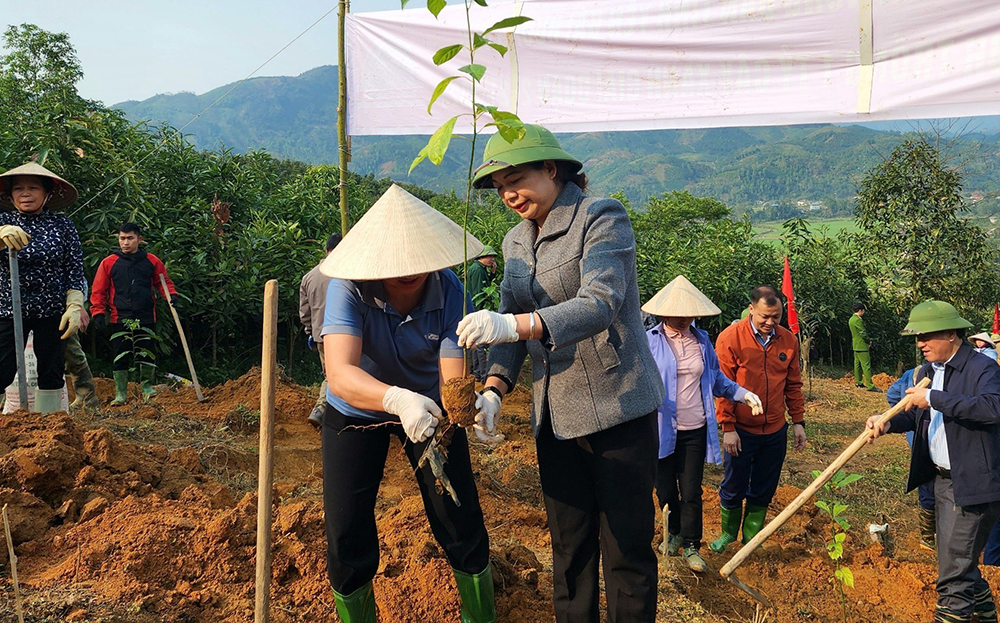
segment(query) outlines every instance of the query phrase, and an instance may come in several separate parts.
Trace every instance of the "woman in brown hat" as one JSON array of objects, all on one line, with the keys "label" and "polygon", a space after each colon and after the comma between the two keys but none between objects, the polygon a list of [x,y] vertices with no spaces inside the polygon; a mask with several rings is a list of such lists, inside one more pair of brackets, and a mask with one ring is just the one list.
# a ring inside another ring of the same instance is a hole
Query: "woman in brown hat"
[{"label": "woman in brown hat", "polygon": [[[431,467],[418,463],[441,418],[440,384],[465,374],[464,352],[457,342],[456,328],[465,307],[474,309],[457,276],[447,268],[463,262],[463,230],[439,212],[394,184],[367,212],[322,263],[321,271],[332,278],[328,287],[322,332],[328,386],[327,407],[322,419],[323,479],[328,550],[326,567],[341,620],[351,623],[373,623],[376,619],[373,580],[379,565],[379,546],[374,509],[391,437],[398,436],[415,473],[431,528],[453,568],[461,600],[462,620],[472,623],[496,622],[488,538],[473,476],[465,430],[457,429],[449,445],[445,470],[458,501],[439,491]],[[479,253],[483,245],[469,235],[467,239],[470,256]]]},{"label": "woman in brown hat", "polygon": [[[77,230],[68,217],[58,212],[76,201],[77,192],[71,184],[40,165],[32,162],[3,173],[0,177],[0,238],[5,248],[16,250],[20,277],[21,313],[25,339],[29,331],[33,333],[33,346],[38,368],[38,388],[35,395],[35,409],[43,414],[60,409],[64,375],[64,341],[79,330],[86,283],[83,270],[83,253]],[[0,263],[0,387],[7,387],[17,374],[16,348],[23,348],[25,344],[15,344],[11,278],[8,261]]]},{"label": "woman in brown hat", "polygon": [[640,315],[634,236],[626,210],[619,201],[586,196],[581,163],[561,149],[552,133],[538,125],[526,125],[524,137],[509,144],[498,134],[487,143],[484,164],[475,175],[476,187],[494,187],[504,204],[523,219],[506,234],[503,244],[504,264],[499,314],[483,309],[465,317],[459,328],[461,346],[491,345],[488,376],[480,403],[480,425],[492,433],[503,394],[511,390],[527,354],[531,356],[533,401],[532,418],[540,476],[552,542],[554,607],[557,622],[599,620],[599,570],[603,562],[608,621],[651,622],[655,619],[657,591],[657,560],[652,544],[655,517],[652,496],[657,457],[656,412],[665,394],[648,346]]},{"label": "woman in brown hat", "polygon": [[706,563],[699,553],[702,536],[702,481],[705,462],[723,464],[715,415],[715,397],[749,405],[755,415],[762,413],[762,404],[758,396],[729,379],[721,372],[717,355],[708,334],[693,325],[695,318],[718,315],[722,311],[681,274],[655,294],[641,309],[661,319],[661,323],[647,331],[647,339],[666,389],[666,397],[658,410],[659,436],[659,456],[656,484],[657,498],[667,520],[662,551],[671,556],[680,554],[689,567],[696,572],[705,572]]}]

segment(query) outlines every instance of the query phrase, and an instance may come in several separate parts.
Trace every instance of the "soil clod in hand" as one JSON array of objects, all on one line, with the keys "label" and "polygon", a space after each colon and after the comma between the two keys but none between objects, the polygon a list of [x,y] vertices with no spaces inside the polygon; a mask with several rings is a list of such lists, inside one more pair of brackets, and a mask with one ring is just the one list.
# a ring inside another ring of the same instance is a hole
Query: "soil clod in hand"
[{"label": "soil clod in hand", "polygon": [[441,395],[443,407],[452,423],[462,427],[470,427],[474,425],[476,413],[475,402],[475,377],[470,374],[464,376],[451,379],[444,384],[441,389]]}]

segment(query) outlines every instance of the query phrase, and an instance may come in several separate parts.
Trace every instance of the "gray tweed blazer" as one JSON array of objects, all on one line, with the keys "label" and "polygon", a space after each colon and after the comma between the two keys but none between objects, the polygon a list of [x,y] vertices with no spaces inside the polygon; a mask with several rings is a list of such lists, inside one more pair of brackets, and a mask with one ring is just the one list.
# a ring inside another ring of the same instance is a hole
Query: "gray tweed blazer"
[{"label": "gray tweed blazer", "polygon": [[491,346],[489,374],[500,375],[516,382],[526,354],[531,356],[533,388],[532,428],[537,437],[543,413],[548,413],[557,439],[571,439],[604,430],[655,411],[664,400],[665,390],[648,345],[640,315],[634,234],[626,211],[618,200],[586,197],[575,183],[566,183],[539,233],[533,221],[522,221],[508,232],[503,242],[504,274],[501,286],[500,313],[538,312],[548,330],[549,338]]}]

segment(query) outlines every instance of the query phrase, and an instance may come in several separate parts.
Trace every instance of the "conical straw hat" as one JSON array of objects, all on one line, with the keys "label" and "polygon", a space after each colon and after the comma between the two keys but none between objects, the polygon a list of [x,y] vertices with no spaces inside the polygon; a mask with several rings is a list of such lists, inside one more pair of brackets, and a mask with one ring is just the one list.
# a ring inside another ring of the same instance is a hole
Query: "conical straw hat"
[{"label": "conical straw hat", "polygon": [[8,193],[12,176],[31,175],[49,178],[53,180],[55,188],[45,206],[51,210],[62,210],[77,200],[78,194],[72,184],[35,162],[30,162],[10,170],[0,175],[0,209],[11,209],[15,207]]},{"label": "conical straw hat", "polygon": [[666,317],[701,317],[721,314],[721,310],[713,303],[683,275],[679,275],[654,295],[641,309],[645,312],[655,316]]},{"label": "conical straw hat", "polygon": [[[432,272],[463,263],[466,257],[463,250],[463,229],[440,212],[394,184],[379,199],[356,224],[321,264],[321,273],[331,277],[350,280],[375,280],[396,278]],[[481,251],[484,245],[470,234],[466,234],[468,258],[475,258]]]}]

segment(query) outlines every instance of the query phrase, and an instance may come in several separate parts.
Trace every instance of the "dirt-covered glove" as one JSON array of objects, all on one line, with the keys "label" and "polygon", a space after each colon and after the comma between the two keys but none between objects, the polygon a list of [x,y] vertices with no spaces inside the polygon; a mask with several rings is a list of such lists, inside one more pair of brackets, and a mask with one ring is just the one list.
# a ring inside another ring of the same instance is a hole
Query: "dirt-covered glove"
[{"label": "dirt-covered glove", "polygon": [[480,310],[465,316],[457,326],[459,346],[466,348],[473,349],[483,345],[491,345],[518,341],[517,327],[516,320],[513,314],[501,314],[487,310]]},{"label": "dirt-covered glove", "polygon": [[81,325],[81,313],[83,309],[84,297],[83,292],[78,290],[68,290],[66,297],[66,307],[58,329],[65,332],[61,335],[61,339],[65,340],[78,332]]},{"label": "dirt-covered glove", "polygon": [[398,416],[408,438],[415,443],[419,443],[429,438],[433,435],[442,414],[440,407],[431,399],[410,390],[396,386],[391,386],[386,392],[383,399],[383,409],[388,413]]},{"label": "dirt-covered glove", "polygon": [[496,421],[501,409],[502,400],[498,392],[492,391],[476,392],[475,406],[478,411],[475,417],[474,431],[478,439],[484,443],[494,445],[504,440],[504,435],[496,432]]},{"label": "dirt-covered glove", "polygon": [[762,415],[764,411],[762,402],[759,397],[759,396],[752,392],[748,391],[743,400],[744,403],[751,408],[752,415],[757,416]]},{"label": "dirt-covered glove", "polygon": [[30,240],[31,236],[21,228],[15,225],[4,225],[0,227],[0,240],[6,248],[20,250],[24,248]]}]

